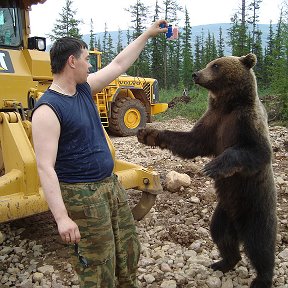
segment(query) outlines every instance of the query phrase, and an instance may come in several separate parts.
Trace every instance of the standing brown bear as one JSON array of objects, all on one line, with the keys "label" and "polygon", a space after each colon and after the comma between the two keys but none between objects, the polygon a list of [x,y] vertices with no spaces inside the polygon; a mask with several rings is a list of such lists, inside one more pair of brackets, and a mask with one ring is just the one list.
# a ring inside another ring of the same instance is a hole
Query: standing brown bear
[{"label": "standing brown bear", "polygon": [[209,90],[209,105],[207,110],[190,132],[160,130],[148,128],[140,130],[137,135],[139,142],[152,146],[158,146],[163,149],[168,149],[182,158],[193,158],[197,156],[211,156],[215,157],[203,168],[204,173],[215,180],[215,187],[218,200],[218,204],[213,215],[210,228],[212,238],[219,250],[222,260],[211,265],[214,270],[220,270],[226,272],[234,267],[241,258],[239,247],[243,242],[246,253],[257,272],[257,276],[252,282],[250,287],[267,288],[272,286],[275,253],[276,223],[276,193],[271,162],[272,151],[269,139],[266,113],[258,97],[256,79],[252,69],[256,63],[256,57],[253,53],[240,57],[231,56],[219,58],[211,62],[203,69],[193,74],[194,82]]}]

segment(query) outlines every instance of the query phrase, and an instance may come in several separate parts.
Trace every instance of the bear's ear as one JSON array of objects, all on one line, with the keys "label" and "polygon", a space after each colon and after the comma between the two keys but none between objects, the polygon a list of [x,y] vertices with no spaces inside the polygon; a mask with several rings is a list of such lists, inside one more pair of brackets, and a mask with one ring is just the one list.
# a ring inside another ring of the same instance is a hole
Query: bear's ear
[{"label": "bear's ear", "polygon": [[255,66],[257,62],[257,58],[255,54],[251,53],[248,54],[244,56],[240,57],[240,61],[249,69]]}]

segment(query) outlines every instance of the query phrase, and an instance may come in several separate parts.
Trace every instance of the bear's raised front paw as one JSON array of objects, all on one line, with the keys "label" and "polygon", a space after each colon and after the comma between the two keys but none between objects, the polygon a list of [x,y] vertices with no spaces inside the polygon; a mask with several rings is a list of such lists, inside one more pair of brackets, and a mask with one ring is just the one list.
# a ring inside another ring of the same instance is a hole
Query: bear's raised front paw
[{"label": "bear's raised front paw", "polygon": [[143,129],[139,129],[137,134],[137,138],[139,142],[149,146],[157,146],[157,137],[159,133],[159,130],[151,128],[145,128]]}]

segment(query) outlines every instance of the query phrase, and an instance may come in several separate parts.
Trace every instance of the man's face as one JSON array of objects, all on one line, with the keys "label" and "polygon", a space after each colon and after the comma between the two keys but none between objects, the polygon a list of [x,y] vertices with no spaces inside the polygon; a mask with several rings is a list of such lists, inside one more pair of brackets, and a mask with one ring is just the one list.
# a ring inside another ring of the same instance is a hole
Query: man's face
[{"label": "man's face", "polygon": [[89,73],[89,69],[91,66],[91,64],[89,62],[89,53],[87,49],[81,49],[81,54],[79,58],[77,58],[75,63],[76,67],[77,79],[77,83],[83,83],[87,81],[87,78]]}]

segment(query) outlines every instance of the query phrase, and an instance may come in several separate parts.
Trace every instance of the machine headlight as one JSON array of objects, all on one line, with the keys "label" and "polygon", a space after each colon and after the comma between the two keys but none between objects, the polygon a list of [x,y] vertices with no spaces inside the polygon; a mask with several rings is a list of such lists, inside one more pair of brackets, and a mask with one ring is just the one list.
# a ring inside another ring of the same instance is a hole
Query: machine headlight
[{"label": "machine headlight", "polygon": [[33,49],[31,50],[35,49],[41,51],[45,51],[46,49],[46,38],[42,37],[31,37],[29,38],[28,39],[28,49]]}]

